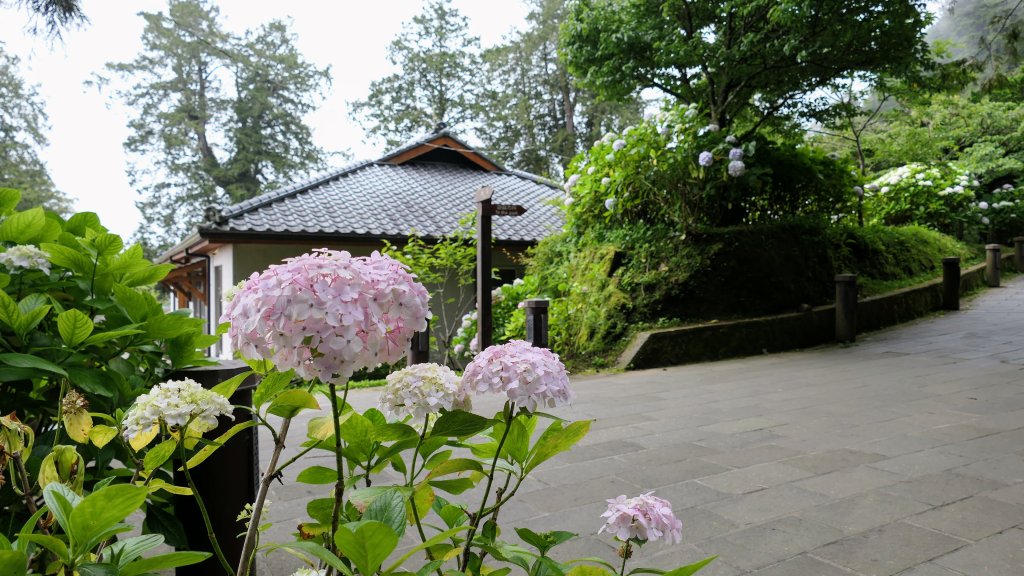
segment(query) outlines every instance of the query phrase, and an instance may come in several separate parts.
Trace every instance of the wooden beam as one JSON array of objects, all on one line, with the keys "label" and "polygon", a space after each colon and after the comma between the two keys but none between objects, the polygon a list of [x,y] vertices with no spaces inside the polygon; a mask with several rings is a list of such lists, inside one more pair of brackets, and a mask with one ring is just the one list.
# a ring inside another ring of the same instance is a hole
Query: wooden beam
[{"label": "wooden beam", "polygon": [[501,170],[498,166],[488,161],[475,152],[465,149],[464,145],[447,136],[442,136],[404,152],[388,160],[389,162],[397,165],[402,164],[438,148],[447,148],[461,154],[475,164],[490,172]]}]

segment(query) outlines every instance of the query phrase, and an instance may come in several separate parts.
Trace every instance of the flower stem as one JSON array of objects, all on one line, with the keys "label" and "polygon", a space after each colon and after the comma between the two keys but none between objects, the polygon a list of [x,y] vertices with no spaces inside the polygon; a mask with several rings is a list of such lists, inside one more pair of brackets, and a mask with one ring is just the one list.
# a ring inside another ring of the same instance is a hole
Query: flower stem
[{"label": "flower stem", "polygon": [[284,418],[280,428],[276,435],[277,440],[267,469],[260,483],[256,499],[252,507],[252,512],[237,570],[235,576],[244,576],[248,574],[252,556],[255,548],[263,508],[270,485],[278,473],[277,462],[283,449],[286,436],[291,422],[291,418]]},{"label": "flower stem", "polygon": [[469,558],[472,546],[472,541],[483,518],[486,507],[486,503],[493,483],[497,463],[503,446],[509,434],[512,422],[515,417],[512,413],[512,408],[508,401],[503,409],[502,414],[505,420],[505,428],[497,446],[490,470],[479,510],[471,519],[471,524],[467,536],[460,571],[464,572],[467,570]]},{"label": "flower stem", "polygon": [[[20,453],[15,453],[12,458],[22,485],[22,493],[26,503],[26,507],[31,515],[35,515],[38,510],[31,489],[31,484],[29,480],[27,471],[21,458]],[[42,534],[47,535],[50,533],[41,518],[39,524],[39,528]]]},{"label": "flower stem", "polygon": [[[340,410],[338,404],[336,383],[332,380],[329,384],[329,393],[332,410],[332,423],[334,431],[335,461],[337,472],[337,478],[334,491],[334,501],[332,510],[329,549],[335,555],[339,554],[334,540],[338,529],[344,494],[344,463],[342,442],[338,420],[340,416]],[[346,406],[349,383],[346,379],[341,406],[342,410]]]},{"label": "flower stem", "polygon": [[[407,484],[408,488],[413,489],[410,502],[414,520],[421,543],[425,543],[427,539],[425,534],[415,501],[415,492],[413,487],[415,482],[415,468],[417,456],[427,433],[430,415],[425,414],[423,428],[413,454]],[[429,548],[424,548],[425,554],[429,562],[433,562],[435,559]],[[440,566],[436,570],[437,576],[443,576]]]},{"label": "flower stem", "polygon": [[213,529],[209,515],[202,498],[191,476],[187,462],[184,443],[185,437],[185,430],[183,427],[182,432],[182,438],[178,443],[180,455],[182,460],[182,467],[188,484],[191,490],[199,509],[204,522],[209,540],[217,557],[228,576],[232,575],[232,569],[223,552],[219,544]]},{"label": "flower stem", "polygon": [[631,547],[631,543],[627,540],[623,545],[621,550],[622,560],[622,564],[620,570],[620,576],[625,576],[625,568],[627,560],[630,558],[632,551]]}]

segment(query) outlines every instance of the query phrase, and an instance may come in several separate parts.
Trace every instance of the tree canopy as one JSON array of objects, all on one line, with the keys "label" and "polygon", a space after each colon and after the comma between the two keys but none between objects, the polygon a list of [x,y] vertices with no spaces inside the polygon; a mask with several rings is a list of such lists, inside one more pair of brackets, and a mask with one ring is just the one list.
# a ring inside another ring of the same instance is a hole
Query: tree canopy
[{"label": "tree canopy", "polygon": [[479,38],[469,35],[467,19],[444,0],[431,0],[421,13],[404,24],[402,31],[391,43],[388,49],[388,60],[399,71],[371,83],[367,99],[352,103],[352,116],[371,136],[384,140],[388,146],[394,147],[439,125],[464,128],[479,115],[479,79],[480,57]]},{"label": "tree canopy", "polygon": [[239,36],[223,30],[218,23],[219,9],[205,0],[170,0],[168,12],[144,13],[143,52],[131,62],[107,64],[108,71],[124,80],[114,93],[134,114],[129,123],[130,134],[124,145],[130,157],[129,180],[143,197],[137,204],[144,217],[136,236],[151,252],[168,247],[185,236],[202,220],[206,206],[241,201],[323,166],[324,152],[313,144],[311,131],[302,118],[315,109],[329,80],[329,72],[306,61],[294,46],[294,37],[285,23],[275,20]]},{"label": "tree canopy", "polygon": [[655,88],[681,101],[702,103],[713,122],[725,126],[748,111],[756,124],[781,115],[813,115],[813,101],[802,98],[838,79],[858,73],[901,74],[913,69],[927,53],[923,30],[928,20],[923,0],[722,0],[702,2],[687,0],[579,0],[573,6],[562,35],[562,49],[570,71],[585,85],[607,98],[623,98],[646,88]]},{"label": "tree canopy", "polygon": [[21,191],[21,199],[18,205],[19,210],[42,206],[64,215],[70,213],[72,201],[56,188],[43,161],[39,157],[39,152],[47,143],[45,132],[47,128],[47,118],[43,103],[34,86],[26,83],[19,74],[20,59],[5,52],[0,42],[0,188],[13,188]]},{"label": "tree canopy", "polygon": [[31,33],[36,34],[44,32],[52,38],[60,38],[62,33],[66,29],[86,23],[88,20],[81,6],[81,0],[0,0],[0,7],[12,5],[25,9],[30,15],[28,28]]}]

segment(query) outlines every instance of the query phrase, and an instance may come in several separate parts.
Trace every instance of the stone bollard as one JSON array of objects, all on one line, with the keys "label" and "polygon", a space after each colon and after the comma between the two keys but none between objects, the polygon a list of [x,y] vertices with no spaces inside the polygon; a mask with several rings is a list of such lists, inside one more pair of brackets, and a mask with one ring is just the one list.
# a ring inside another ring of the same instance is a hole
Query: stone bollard
[{"label": "stone bollard", "polygon": [[549,301],[545,299],[529,299],[525,302],[526,318],[526,340],[536,347],[543,348],[549,348],[548,331],[548,315]]},{"label": "stone bollard", "polygon": [[943,293],[942,306],[944,310],[960,310],[960,290],[961,278],[960,257],[946,257],[942,259],[943,271]]},{"label": "stone bollard", "polygon": [[857,274],[840,274],[835,276],[836,290],[835,312],[836,338],[837,342],[855,342],[856,334],[857,290]]},{"label": "stone bollard", "polygon": [[[253,427],[241,431],[219,448],[215,456],[190,472],[198,490],[205,500],[214,533],[229,563],[237,566],[242,553],[243,540],[237,537],[241,525],[237,520],[238,513],[255,499],[260,478],[257,428]],[[195,499],[190,496],[176,496],[174,500],[175,516],[181,521],[187,541],[187,550],[213,552],[202,516]],[[216,365],[185,369],[174,373],[171,378],[191,378],[206,388],[210,388],[248,369],[241,361],[221,361]],[[200,576],[221,572],[221,567],[216,558],[212,556],[203,562],[174,569],[176,576]],[[252,411],[237,407],[233,412],[234,420],[219,419],[218,427],[204,435],[208,439],[216,438],[237,424],[253,419]],[[252,392],[256,386],[255,378],[249,377],[238,388],[230,398],[232,404],[238,406],[252,406]],[[186,485],[183,471],[175,471],[174,478],[177,485]]]},{"label": "stone bollard", "polygon": [[1016,237],[1012,240],[1014,241],[1015,255],[1015,265],[1017,272],[1024,273],[1024,237]]},{"label": "stone bollard", "polygon": [[428,324],[427,328],[423,331],[414,333],[410,343],[410,347],[407,356],[407,365],[411,365],[430,362],[430,329]]},{"label": "stone bollard", "polygon": [[1001,244],[988,244],[986,247],[986,259],[985,280],[988,287],[1000,287]]}]

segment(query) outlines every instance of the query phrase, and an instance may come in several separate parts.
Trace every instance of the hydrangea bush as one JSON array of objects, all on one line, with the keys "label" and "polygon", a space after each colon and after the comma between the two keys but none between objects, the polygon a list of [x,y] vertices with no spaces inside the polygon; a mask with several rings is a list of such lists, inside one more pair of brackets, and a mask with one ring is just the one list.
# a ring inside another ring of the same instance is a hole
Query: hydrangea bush
[{"label": "hydrangea bush", "polygon": [[1007,183],[993,187],[987,192],[980,194],[980,198],[974,205],[972,222],[979,232],[981,240],[987,242],[996,242],[1008,245],[1013,244],[1013,238],[1021,236],[1024,232],[1024,186]]},{"label": "hydrangea bush", "polygon": [[918,224],[952,235],[963,236],[964,226],[973,223],[976,195],[980,184],[971,173],[952,164],[933,164],[911,163],[885,172],[864,187],[864,199],[865,215],[869,222],[892,225]]}]

